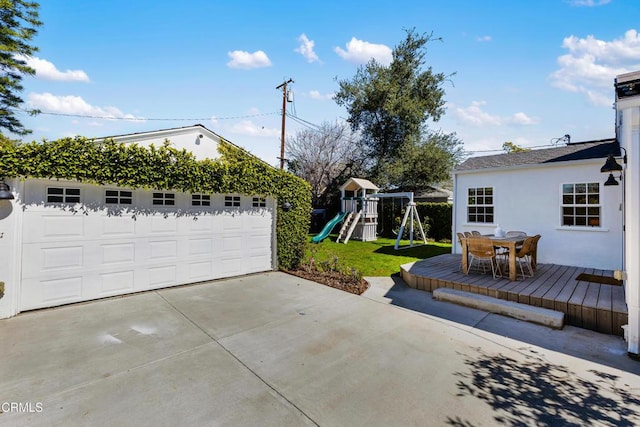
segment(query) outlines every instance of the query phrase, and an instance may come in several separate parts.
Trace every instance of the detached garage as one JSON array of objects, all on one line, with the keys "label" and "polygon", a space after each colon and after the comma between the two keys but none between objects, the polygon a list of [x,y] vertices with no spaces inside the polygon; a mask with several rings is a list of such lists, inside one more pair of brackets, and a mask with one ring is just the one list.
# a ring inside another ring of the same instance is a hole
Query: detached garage
[{"label": "detached garage", "polygon": [[[292,182],[305,193],[307,187],[289,174],[275,169],[222,139],[204,127],[198,126],[116,137],[126,139],[125,143],[110,140],[111,147],[100,152],[74,153],[80,156],[114,155],[111,151],[116,146],[122,159],[135,158],[139,153],[154,152],[168,164],[156,166],[163,176],[156,188],[143,188],[139,185],[123,186],[119,183],[98,183],[85,181],[108,181],[99,176],[89,179],[43,179],[28,173],[16,173],[24,179],[6,177],[4,182],[10,185],[15,200],[0,200],[0,256],[9,261],[9,267],[0,278],[5,284],[4,294],[0,299],[0,318],[14,315],[22,311],[271,270],[278,269],[278,220],[284,224],[304,212],[308,197],[285,196],[289,210],[279,208],[277,199],[283,197],[271,189],[290,188]],[[122,176],[111,180],[132,182],[130,166],[110,166],[106,176]],[[250,192],[244,179],[251,181],[250,175],[229,178],[228,174],[249,174],[251,170],[260,175],[254,193]],[[235,151],[233,160],[218,157],[218,144]],[[196,175],[188,183],[177,168],[184,170],[184,175]],[[190,142],[196,145],[199,159],[189,149]],[[201,162],[208,153],[217,158]],[[90,145],[99,146],[103,141],[92,141]],[[85,146],[68,142],[74,148]],[[156,144],[152,150],[145,147],[152,143]]]}]

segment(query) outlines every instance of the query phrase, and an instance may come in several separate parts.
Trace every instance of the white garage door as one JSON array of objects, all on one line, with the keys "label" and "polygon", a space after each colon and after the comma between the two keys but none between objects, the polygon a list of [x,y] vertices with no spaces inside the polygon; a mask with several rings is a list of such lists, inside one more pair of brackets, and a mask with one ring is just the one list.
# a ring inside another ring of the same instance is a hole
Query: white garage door
[{"label": "white garage door", "polygon": [[204,195],[163,191],[130,190],[47,180],[28,180],[25,184],[24,198],[20,310],[26,310],[63,304],[269,270],[273,270],[274,199],[238,195]]}]

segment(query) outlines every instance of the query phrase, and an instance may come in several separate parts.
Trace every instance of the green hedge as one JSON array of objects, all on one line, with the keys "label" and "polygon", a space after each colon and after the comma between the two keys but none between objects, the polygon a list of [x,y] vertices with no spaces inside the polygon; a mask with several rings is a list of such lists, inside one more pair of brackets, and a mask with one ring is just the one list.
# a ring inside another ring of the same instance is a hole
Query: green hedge
[{"label": "green hedge", "polygon": [[[418,202],[416,206],[420,218],[423,223],[426,221],[429,226],[425,231],[428,237],[437,241],[450,240],[452,231],[452,205],[447,203],[436,203]],[[392,203],[382,199],[380,203],[385,205],[379,205],[379,231],[383,237],[396,238],[392,231],[397,231],[404,214],[406,207],[406,202],[394,199]]]},{"label": "green hedge", "polygon": [[434,203],[420,202],[415,205],[421,219],[427,218],[430,226],[428,235],[436,241],[447,240],[451,240],[452,230],[452,205],[447,203]]},{"label": "green hedge", "polygon": [[[276,169],[237,146],[223,140],[219,145],[220,159],[198,161],[190,151],[174,149],[168,140],[159,147],[117,143],[110,139],[98,144],[82,136],[57,140],[22,144],[0,138],[0,177],[65,179],[102,185],[109,184],[127,188],[140,188],[205,193],[235,193],[249,195],[271,196],[277,199],[277,230],[278,264],[281,269],[290,269],[296,267],[303,257],[310,221],[311,203],[310,187],[307,182],[289,173]],[[286,212],[282,209],[283,202],[289,202],[293,208]]]}]

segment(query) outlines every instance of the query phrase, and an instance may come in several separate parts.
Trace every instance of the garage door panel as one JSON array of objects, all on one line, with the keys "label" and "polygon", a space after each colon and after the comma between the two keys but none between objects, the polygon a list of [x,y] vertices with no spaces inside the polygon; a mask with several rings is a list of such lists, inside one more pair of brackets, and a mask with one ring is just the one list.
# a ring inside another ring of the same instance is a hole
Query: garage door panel
[{"label": "garage door panel", "polygon": [[64,212],[60,214],[42,214],[35,212],[30,212],[24,216],[24,222],[32,225],[29,228],[24,230],[23,237],[23,242],[28,243],[35,242],[48,241],[74,240],[80,238],[84,235],[84,219],[82,215],[75,216]]},{"label": "garage door panel", "polygon": [[135,270],[128,270],[126,271],[121,271],[105,273],[100,274],[100,286],[99,293],[101,297],[114,295],[118,295],[135,291],[134,285],[135,281]]},{"label": "garage door panel", "polygon": [[149,267],[149,280],[148,282],[150,290],[155,288],[170,286],[178,284],[177,277],[177,265],[170,265],[168,266],[161,266]]},{"label": "garage door panel", "polygon": [[164,260],[174,260],[177,258],[178,250],[178,244],[177,240],[165,240],[161,241],[149,241],[149,258],[151,261]]},{"label": "garage door panel", "polygon": [[137,221],[129,217],[103,216],[100,221],[101,227],[101,237],[105,238],[120,237],[132,237],[136,235],[136,227]]},{"label": "garage door panel", "polygon": [[209,278],[213,277],[213,264],[211,260],[206,260],[198,262],[191,262],[187,264],[188,267],[186,272],[188,280],[193,281],[206,280]]},{"label": "garage door panel", "polygon": [[133,242],[124,242],[120,243],[109,243],[100,245],[102,251],[102,257],[101,261],[102,265],[118,264],[125,263],[131,263],[135,262],[135,250],[136,244]]}]

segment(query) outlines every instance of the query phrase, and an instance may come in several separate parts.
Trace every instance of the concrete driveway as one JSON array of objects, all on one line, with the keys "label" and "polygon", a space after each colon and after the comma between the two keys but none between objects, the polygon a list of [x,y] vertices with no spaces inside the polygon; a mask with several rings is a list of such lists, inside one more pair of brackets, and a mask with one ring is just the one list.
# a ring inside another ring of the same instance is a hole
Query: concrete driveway
[{"label": "concrete driveway", "polygon": [[[334,426],[381,425],[557,425],[561,424],[640,425],[640,363],[628,359],[621,339],[570,328],[559,331],[473,310],[431,301],[428,293],[415,294],[389,278],[372,281],[372,288],[363,296],[356,296],[281,273],[273,272],[22,314],[0,322],[0,425],[251,425],[286,426],[311,425]],[[410,310],[392,305],[409,305]]]}]

